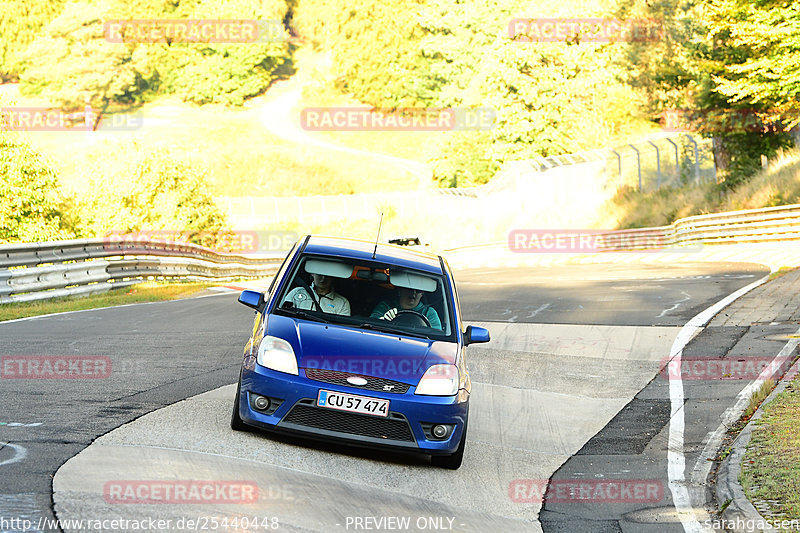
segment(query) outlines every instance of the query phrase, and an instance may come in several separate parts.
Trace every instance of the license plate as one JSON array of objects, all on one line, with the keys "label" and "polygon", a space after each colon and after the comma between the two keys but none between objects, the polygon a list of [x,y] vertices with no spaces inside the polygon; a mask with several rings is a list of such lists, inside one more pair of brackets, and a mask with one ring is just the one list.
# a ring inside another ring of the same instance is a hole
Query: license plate
[{"label": "license plate", "polygon": [[354,395],[324,390],[319,390],[317,405],[321,407],[384,417],[388,417],[389,407],[389,400],[380,399]]}]

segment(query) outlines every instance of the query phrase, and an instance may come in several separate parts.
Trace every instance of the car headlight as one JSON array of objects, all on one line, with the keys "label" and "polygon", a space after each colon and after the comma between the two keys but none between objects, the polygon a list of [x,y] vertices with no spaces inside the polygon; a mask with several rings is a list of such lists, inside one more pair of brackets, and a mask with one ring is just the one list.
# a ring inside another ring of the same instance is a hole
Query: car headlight
[{"label": "car headlight", "polygon": [[416,388],[415,394],[438,396],[452,396],[458,393],[459,385],[459,372],[457,366],[450,364],[437,364],[428,368]]},{"label": "car headlight", "polygon": [[259,347],[257,355],[257,363],[260,365],[270,369],[294,375],[298,375],[298,367],[295,355],[290,343],[283,339],[271,336],[265,336],[262,340]]}]

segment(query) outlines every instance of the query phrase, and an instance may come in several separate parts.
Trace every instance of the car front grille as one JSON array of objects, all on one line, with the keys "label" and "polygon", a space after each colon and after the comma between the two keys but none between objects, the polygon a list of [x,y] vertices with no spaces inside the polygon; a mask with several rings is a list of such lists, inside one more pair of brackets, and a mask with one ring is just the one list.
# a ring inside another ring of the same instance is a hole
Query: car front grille
[{"label": "car front grille", "polygon": [[[314,368],[307,368],[305,371],[307,378],[314,380],[332,384],[368,390],[397,394],[405,394],[411,386],[405,383],[397,381],[334,370]],[[367,384],[362,386],[358,386],[347,382],[347,378],[352,376],[362,377],[367,380]]]},{"label": "car front grille", "polygon": [[324,408],[320,408],[313,405],[313,400],[300,400],[283,419],[281,424],[285,423],[341,433],[376,438],[410,442],[415,442],[411,429],[407,420],[404,416],[398,413],[390,413],[388,417],[381,417],[351,413]]}]

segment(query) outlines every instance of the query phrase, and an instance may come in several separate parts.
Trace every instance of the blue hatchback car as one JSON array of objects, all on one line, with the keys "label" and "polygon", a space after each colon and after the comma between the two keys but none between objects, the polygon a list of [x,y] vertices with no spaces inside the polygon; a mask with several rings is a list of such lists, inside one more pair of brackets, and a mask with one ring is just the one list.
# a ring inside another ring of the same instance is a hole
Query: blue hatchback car
[{"label": "blue hatchback car", "polygon": [[465,359],[467,345],[490,341],[487,329],[463,325],[453,276],[443,257],[395,246],[341,238],[305,236],[291,249],[266,293],[243,291],[238,301],[256,310],[256,319],[244,356],[231,422],[233,430],[256,428],[367,447],[382,447],[431,455],[433,465],[454,469],[461,465],[466,440],[471,385]]}]

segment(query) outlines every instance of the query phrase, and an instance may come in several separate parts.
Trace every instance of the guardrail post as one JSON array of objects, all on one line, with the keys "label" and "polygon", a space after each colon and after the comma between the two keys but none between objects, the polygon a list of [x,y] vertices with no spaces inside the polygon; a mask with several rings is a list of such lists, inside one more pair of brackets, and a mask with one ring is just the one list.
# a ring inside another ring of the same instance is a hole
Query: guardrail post
[{"label": "guardrail post", "polygon": [[638,191],[641,192],[642,190],[642,179],[641,170],[640,151],[632,144],[628,144],[636,153],[637,158],[638,180]]},{"label": "guardrail post", "polygon": [[686,136],[691,143],[693,144],[694,148],[694,158],[695,180],[698,185],[700,182],[699,162],[698,151],[698,145],[691,135],[686,134]]},{"label": "guardrail post", "polygon": [[0,270],[0,298],[7,295],[11,294],[12,290],[9,284],[12,274],[11,270],[5,269]]}]

